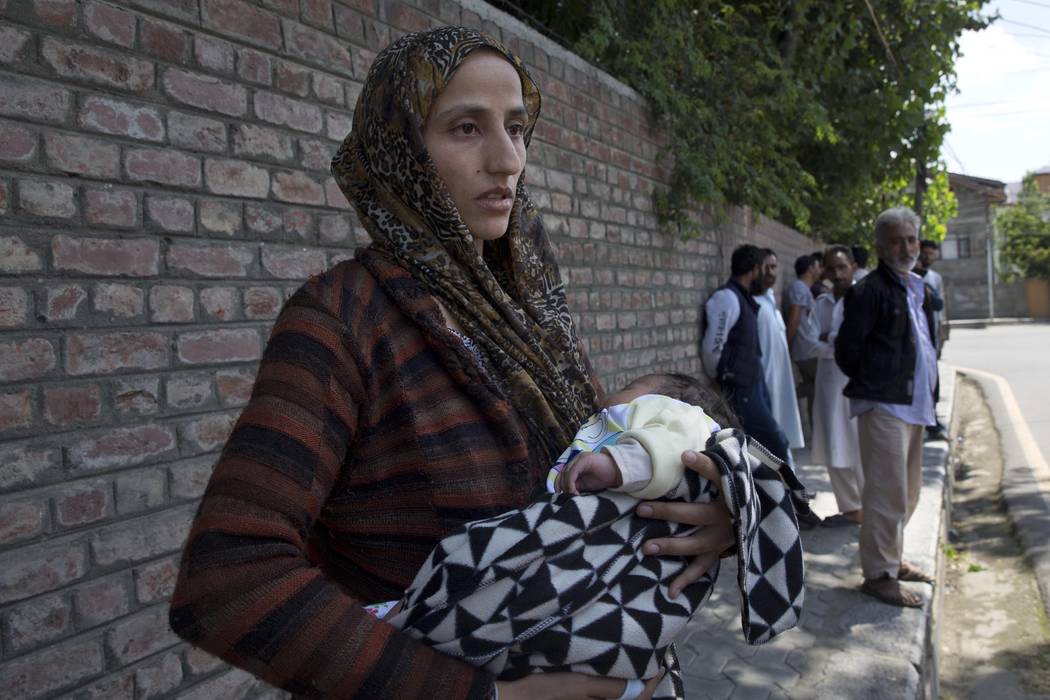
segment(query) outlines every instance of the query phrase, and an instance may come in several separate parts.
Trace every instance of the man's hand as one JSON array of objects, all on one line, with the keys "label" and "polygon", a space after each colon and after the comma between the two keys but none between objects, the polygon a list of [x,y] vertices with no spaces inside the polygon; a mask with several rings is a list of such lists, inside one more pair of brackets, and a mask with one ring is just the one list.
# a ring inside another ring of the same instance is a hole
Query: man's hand
[{"label": "man's hand", "polygon": [[[639,505],[636,511],[637,515],[702,527],[690,535],[649,540],[643,546],[643,553],[651,554],[689,556],[694,558],[670,585],[669,594],[673,599],[686,586],[696,581],[718,561],[722,553],[734,544],[731,516],[722,501],[704,504],[675,502],[649,501]],[[721,479],[718,470],[708,456],[689,450],[683,453],[682,460],[685,467],[716,483]]]}]

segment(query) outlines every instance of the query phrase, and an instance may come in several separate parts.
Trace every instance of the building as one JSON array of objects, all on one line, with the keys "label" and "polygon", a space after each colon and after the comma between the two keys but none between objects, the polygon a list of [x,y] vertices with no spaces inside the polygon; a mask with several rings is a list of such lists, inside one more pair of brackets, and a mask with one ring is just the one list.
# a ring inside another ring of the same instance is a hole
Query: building
[{"label": "building", "polygon": [[993,317],[1020,317],[1028,315],[1022,282],[1007,284],[1000,279],[996,269],[997,256],[993,239],[995,208],[1007,202],[1007,184],[1000,181],[949,172],[950,186],[958,202],[958,215],[948,222],[948,232],[942,244],[941,259],[936,268],[945,279],[947,315],[948,319],[972,319]]}]

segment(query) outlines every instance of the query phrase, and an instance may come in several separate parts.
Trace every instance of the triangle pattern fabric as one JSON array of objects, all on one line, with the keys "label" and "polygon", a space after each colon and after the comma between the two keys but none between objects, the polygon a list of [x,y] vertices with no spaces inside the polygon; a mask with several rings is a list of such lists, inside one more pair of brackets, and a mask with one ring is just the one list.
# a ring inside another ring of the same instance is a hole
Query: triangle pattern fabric
[{"label": "triangle pattern fabric", "polygon": [[[400,613],[386,620],[431,646],[510,681],[536,672],[571,671],[616,678],[651,678],[665,667],[669,672],[653,697],[682,699],[684,690],[673,642],[710,595],[718,573],[717,565],[671,600],[668,586],[688,563],[683,557],[641,555],[641,546],[648,539],[689,534],[691,526],[635,516],[636,499],[627,494],[609,491],[582,495],[544,495],[522,509],[466,524],[442,539],[407,590]],[[732,514],[743,632],[748,644],[762,643],[797,624],[804,599],[804,570],[796,511],[809,511],[803,488],[793,471],[739,431],[723,430],[711,436],[704,452],[718,467],[721,479],[715,484],[689,470],[664,499],[700,503],[721,500]]]}]

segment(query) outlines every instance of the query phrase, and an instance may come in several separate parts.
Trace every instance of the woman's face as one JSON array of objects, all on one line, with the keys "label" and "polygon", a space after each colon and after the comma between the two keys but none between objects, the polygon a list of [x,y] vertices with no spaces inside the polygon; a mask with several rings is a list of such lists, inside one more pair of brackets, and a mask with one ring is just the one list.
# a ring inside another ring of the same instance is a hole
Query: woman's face
[{"label": "woman's face", "polygon": [[527,114],[522,97],[522,85],[515,67],[499,54],[479,49],[469,55],[460,65],[446,86],[433,103],[423,131],[424,143],[460,214],[480,251],[484,240],[494,240],[504,235],[507,229],[518,180],[526,164],[525,134]]}]

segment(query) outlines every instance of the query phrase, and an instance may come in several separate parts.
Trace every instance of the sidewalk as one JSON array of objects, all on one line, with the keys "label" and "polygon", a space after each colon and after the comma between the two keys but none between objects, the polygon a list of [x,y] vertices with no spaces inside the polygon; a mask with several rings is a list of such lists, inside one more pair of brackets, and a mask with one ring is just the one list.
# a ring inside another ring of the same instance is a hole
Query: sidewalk
[{"label": "sidewalk", "polygon": [[[698,613],[678,649],[686,680],[687,700],[713,699],[824,698],[908,700],[937,697],[935,623],[936,602],[931,585],[906,584],[925,597],[923,608],[907,609],[888,606],[858,592],[861,581],[857,544],[859,526],[803,531],[806,566],[806,601],[800,626],[761,646],[748,646],[742,639],[734,559],[724,559],[716,590],[707,606]],[[905,557],[931,572],[937,568],[945,503],[944,499],[948,444],[931,441],[924,449],[924,483],[919,505],[905,532]],[[818,493],[813,509],[826,516],[836,511],[825,468],[807,464],[809,451],[796,452],[799,476],[809,490]],[[942,401],[937,414],[949,417],[954,385],[954,372],[942,368]]]}]

